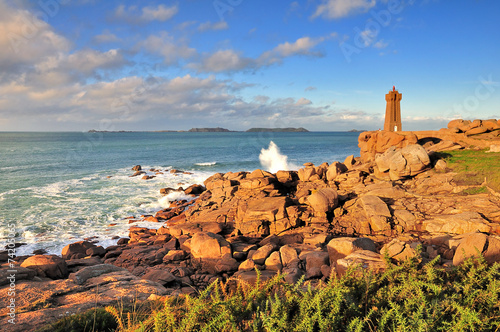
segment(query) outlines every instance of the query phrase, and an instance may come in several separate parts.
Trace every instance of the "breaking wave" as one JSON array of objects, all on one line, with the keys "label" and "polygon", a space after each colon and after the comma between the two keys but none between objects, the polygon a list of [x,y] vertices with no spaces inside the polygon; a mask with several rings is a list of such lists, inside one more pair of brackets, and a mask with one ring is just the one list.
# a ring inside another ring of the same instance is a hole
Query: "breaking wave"
[{"label": "breaking wave", "polygon": [[269,145],[268,149],[262,149],[259,158],[261,164],[264,169],[270,172],[274,173],[280,170],[291,170],[299,168],[292,163],[288,163],[288,157],[280,152],[279,148],[272,140]]}]

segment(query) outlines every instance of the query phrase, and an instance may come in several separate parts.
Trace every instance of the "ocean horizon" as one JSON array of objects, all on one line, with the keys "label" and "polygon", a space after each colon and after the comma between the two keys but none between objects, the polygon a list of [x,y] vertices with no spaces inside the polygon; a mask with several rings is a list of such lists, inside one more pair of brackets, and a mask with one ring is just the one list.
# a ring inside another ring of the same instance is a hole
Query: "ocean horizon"
[{"label": "ocean horizon", "polygon": [[[202,184],[205,179],[217,172],[251,171],[259,168],[274,172],[281,169],[296,170],[308,161],[318,165],[324,162],[342,161],[349,155],[359,155],[357,140],[359,132],[202,132],[69,132],[0,132],[0,170],[2,177],[0,184],[0,228],[2,236],[0,244],[5,246],[10,223],[15,225],[17,243],[26,243],[17,249],[17,255],[27,255],[38,249],[43,249],[52,254],[60,254],[64,245],[90,237],[103,246],[115,245],[117,237],[127,237],[130,225],[127,218],[153,214],[160,209],[168,207],[170,201],[184,197],[177,192],[167,196],[159,195],[160,188],[185,188],[193,184]],[[134,172],[130,168],[140,164],[147,175],[156,176],[149,180],[143,180],[141,176],[131,177]],[[163,223],[139,222],[132,225],[159,228]],[[174,168],[186,173],[170,173]]]}]

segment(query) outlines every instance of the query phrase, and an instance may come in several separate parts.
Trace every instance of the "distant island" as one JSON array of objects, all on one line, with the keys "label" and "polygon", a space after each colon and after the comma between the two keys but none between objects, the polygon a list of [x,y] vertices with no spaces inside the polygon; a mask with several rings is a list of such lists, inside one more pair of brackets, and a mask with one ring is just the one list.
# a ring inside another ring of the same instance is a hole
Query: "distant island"
[{"label": "distant island", "polygon": [[[188,132],[201,132],[205,133],[214,132],[239,132],[223,128],[218,127],[214,128],[192,128],[187,131],[183,130],[167,130],[145,131],[127,131],[123,130],[113,131],[101,131],[92,129],[87,132],[91,133],[122,133],[145,132],[155,132],[159,133],[168,132],[179,132],[183,133]],[[251,128],[245,131],[248,132],[308,132],[310,131],[302,127],[298,128],[293,128],[289,127],[287,128]]]},{"label": "distant island", "polygon": [[192,128],[187,132],[233,132],[229,130],[224,128],[218,127],[214,128]]},{"label": "distant island", "polygon": [[348,131],[349,132],[364,132],[368,130],[363,130],[353,129]]},{"label": "distant island", "polygon": [[247,132],[309,132],[308,130],[302,127],[298,128],[251,128],[246,131]]}]

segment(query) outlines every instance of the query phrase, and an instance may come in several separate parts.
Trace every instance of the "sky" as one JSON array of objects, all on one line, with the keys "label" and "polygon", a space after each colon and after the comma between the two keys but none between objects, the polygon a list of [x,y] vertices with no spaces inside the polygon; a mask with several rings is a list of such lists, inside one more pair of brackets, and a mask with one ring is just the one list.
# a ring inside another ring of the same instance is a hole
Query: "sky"
[{"label": "sky", "polygon": [[222,127],[234,130],[245,130],[252,127],[304,127],[312,131],[344,131],[354,129],[376,130],[383,127],[386,103],[384,95],[395,86],[402,95],[401,108],[404,130],[429,130],[443,128],[452,119],[500,119],[500,0],[302,0],[298,1],[228,0],[127,1],[101,0],[0,0],[0,131],[169,130],[187,130],[193,127]]}]

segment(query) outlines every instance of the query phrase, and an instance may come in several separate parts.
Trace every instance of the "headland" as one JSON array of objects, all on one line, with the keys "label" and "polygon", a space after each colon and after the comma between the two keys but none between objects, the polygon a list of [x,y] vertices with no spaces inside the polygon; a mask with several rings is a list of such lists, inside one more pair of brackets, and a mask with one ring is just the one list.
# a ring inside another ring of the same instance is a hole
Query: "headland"
[{"label": "headland", "polygon": [[[36,255],[15,258],[18,297],[15,302],[19,310],[13,331],[25,331],[45,324],[66,315],[115,303],[117,299],[139,301],[198,293],[216,280],[255,283],[256,279],[267,280],[281,272],[289,284],[304,279],[314,288],[322,281],[344,276],[351,268],[379,272],[388,269],[388,258],[392,265],[417,256],[444,269],[460,266],[467,257],[482,255],[488,265],[500,261],[500,135],[500,121],[494,120],[455,121],[440,131],[407,132],[374,131],[362,132],[359,137],[360,157],[350,156],[344,160],[318,165],[307,163],[297,171],[284,170],[273,173],[265,171],[216,173],[203,183],[185,188],[157,188],[163,195],[179,190],[192,199],[177,201],[154,215],[131,217],[129,237],[120,239],[115,246],[104,248],[87,241],[80,241],[66,246],[59,255]],[[9,286],[6,282],[10,268],[7,263],[10,254],[6,250],[0,257],[4,263],[0,271],[3,280],[0,291],[3,304],[2,314],[6,315]],[[134,221],[143,219],[164,224],[157,230],[133,226]],[[463,165],[472,165],[477,168],[464,170]],[[133,171],[140,172],[140,167],[135,166]]]}]

